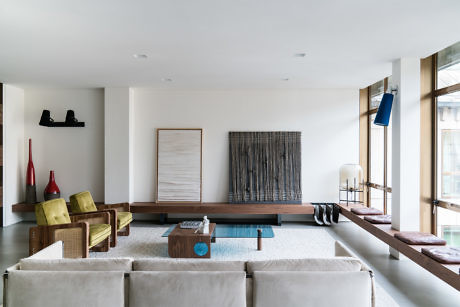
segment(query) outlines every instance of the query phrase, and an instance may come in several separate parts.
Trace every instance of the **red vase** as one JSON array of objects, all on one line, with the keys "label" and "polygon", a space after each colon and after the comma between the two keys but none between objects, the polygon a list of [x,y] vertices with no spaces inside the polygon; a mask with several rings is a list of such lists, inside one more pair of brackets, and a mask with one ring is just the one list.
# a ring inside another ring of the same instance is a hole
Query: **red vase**
[{"label": "red vase", "polygon": [[49,181],[44,191],[44,198],[45,200],[49,200],[53,199],[60,198],[60,191],[55,181],[54,171],[51,170],[50,172]]},{"label": "red vase", "polygon": [[35,174],[34,165],[32,159],[32,142],[30,138],[29,139],[29,161],[27,166],[26,181],[26,203],[31,204],[33,204],[37,202],[36,193],[36,189]]}]

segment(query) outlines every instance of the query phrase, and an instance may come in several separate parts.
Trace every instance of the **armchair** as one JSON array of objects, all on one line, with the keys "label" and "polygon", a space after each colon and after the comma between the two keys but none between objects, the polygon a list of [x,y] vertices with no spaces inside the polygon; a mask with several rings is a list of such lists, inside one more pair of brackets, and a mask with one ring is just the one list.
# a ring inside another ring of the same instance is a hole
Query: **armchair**
[{"label": "armchair", "polygon": [[63,241],[64,245],[64,258],[87,258],[89,254],[89,249],[96,251],[108,251],[112,229],[110,225],[110,214],[107,212],[82,213],[69,215],[65,200],[61,198],[47,201],[35,205],[35,212],[38,226],[29,228],[29,251],[30,255],[57,241]]},{"label": "armchair", "polygon": [[[94,201],[89,191],[85,191],[72,195],[70,197],[71,208],[72,212],[98,212],[103,211],[110,210],[112,216],[116,217],[111,219],[116,221],[116,223],[110,223],[115,226],[119,236],[128,236],[130,232],[130,224],[133,219],[130,209],[129,203],[110,204],[96,206]],[[112,239],[111,246],[114,246],[116,243],[116,234]]]}]

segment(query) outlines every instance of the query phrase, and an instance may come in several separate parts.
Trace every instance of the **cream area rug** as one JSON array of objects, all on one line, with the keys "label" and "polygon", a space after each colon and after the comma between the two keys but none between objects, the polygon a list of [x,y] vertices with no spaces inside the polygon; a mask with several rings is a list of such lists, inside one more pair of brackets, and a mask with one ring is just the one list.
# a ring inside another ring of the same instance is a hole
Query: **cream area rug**
[{"label": "cream area rug", "polygon": [[[324,229],[313,226],[296,226],[284,225],[282,226],[273,226],[275,238],[264,238],[262,243],[263,251],[257,251],[257,238],[217,238],[216,243],[211,244],[211,260],[258,260],[281,259],[312,258],[334,257],[334,238]],[[168,254],[167,237],[161,236],[171,225],[155,225],[136,225],[131,227],[131,234],[127,237],[118,237],[118,244],[108,252],[90,253],[90,257],[97,258],[130,257],[135,259],[146,258],[169,258]],[[388,293],[376,281],[376,306],[380,307],[393,306],[398,306]]]}]

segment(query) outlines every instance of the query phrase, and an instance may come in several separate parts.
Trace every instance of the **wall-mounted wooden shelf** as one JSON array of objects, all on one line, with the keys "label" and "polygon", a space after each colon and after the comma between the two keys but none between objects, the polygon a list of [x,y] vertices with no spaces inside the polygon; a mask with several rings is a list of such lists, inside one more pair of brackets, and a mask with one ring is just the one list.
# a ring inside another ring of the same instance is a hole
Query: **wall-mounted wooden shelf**
[{"label": "wall-mounted wooden shelf", "polygon": [[[144,202],[136,202],[131,204],[131,212],[136,213],[166,214],[170,213],[197,214],[262,214],[314,214],[314,207],[311,203],[295,204],[241,204],[219,203],[166,203]],[[12,210],[14,212],[34,212],[34,205],[32,204],[19,203],[13,205]]]},{"label": "wall-mounted wooden shelf", "polygon": [[68,123],[64,122],[53,122],[45,125],[41,125],[41,126],[50,127],[85,127],[85,122]]}]

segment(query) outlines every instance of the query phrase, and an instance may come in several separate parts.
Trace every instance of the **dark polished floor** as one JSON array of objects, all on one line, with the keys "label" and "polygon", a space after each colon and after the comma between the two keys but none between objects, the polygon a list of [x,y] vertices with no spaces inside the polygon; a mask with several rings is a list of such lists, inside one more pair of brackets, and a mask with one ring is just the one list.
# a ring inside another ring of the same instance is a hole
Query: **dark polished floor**
[{"label": "dark polished floor", "polygon": [[[343,242],[364,261],[372,268],[380,285],[389,293],[400,306],[460,306],[460,292],[456,290],[408,259],[397,260],[389,256],[388,246],[383,243],[351,222],[342,222],[331,227],[324,228],[335,238]],[[18,262],[19,259],[28,256],[28,230],[33,223],[24,222],[0,229],[0,269],[4,271],[8,267]],[[287,226],[302,227],[303,223],[282,223]],[[0,290],[0,297],[3,296],[3,286]],[[132,225],[136,227],[137,222]],[[139,226],[145,223],[140,222]]]}]

